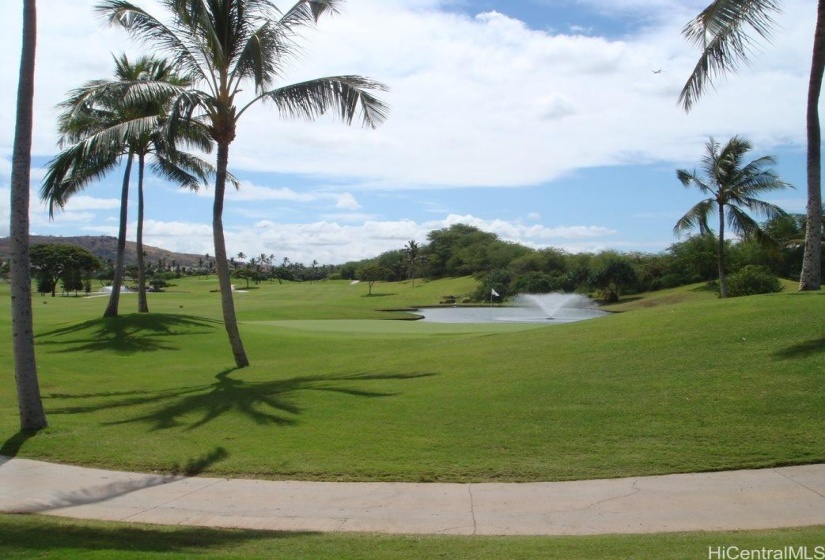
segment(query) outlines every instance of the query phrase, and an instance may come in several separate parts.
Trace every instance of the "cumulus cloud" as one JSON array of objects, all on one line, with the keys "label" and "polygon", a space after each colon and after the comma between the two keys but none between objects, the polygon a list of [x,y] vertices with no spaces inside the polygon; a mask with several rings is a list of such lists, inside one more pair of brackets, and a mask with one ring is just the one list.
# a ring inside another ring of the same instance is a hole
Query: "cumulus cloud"
[{"label": "cumulus cloud", "polygon": [[[587,168],[660,162],[674,168],[692,165],[707,136],[747,135],[760,150],[804,144],[804,107],[815,12],[809,0],[786,0],[772,44],[757,52],[753,64],[731,80],[723,81],[687,116],[676,104],[676,98],[698,55],[680,38],[681,27],[707,0],[575,0],[602,14],[642,21],[622,36],[599,36],[579,28],[537,29],[500,11],[464,14],[454,11],[454,0],[351,0],[343,4],[341,15],[323,20],[317,32],[307,31],[302,57],[285,75],[292,82],[325,75],[359,73],[380,80],[392,89],[380,95],[392,106],[389,120],[376,131],[344,126],[330,117],[314,123],[282,121],[273,107],[258,105],[244,115],[229,157],[233,173],[254,178],[227,192],[227,216],[245,218],[244,222],[227,219],[227,242],[246,252],[289,253],[291,259],[338,262],[398,247],[410,239],[424,240],[427,232],[464,219],[503,238],[532,245],[557,244],[572,251],[623,246],[622,232],[598,219],[574,217],[566,224],[540,222],[550,211],[540,207],[523,220],[502,212],[504,204],[484,216],[438,202],[429,207],[433,221],[388,218],[368,204],[366,191],[384,191],[538,186],[553,190],[560,179]],[[110,52],[138,52],[122,31],[103,28],[91,10],[96,0],[63,0],[40,12],[34,152],[48,158],[56,152],[55,107],[69,90],[90,79],[108,76],[112,71]],[[13,108],[18,69],[20,10],[14,2],[0,2],[0,31],[9,43],[0,52],[0,104]],[[163,218],[152,224],[146,241],[198,253],[211,252],[211,233],[189,219]],[[110,198],[90,196],[73,200],[60,221],[85,223],[86,231],[112,232]],[[13,126],[0,127],[0,188],[7,187]],[[7,195],[0,202],[0,216],[8,216]],[[156,10],[156,2],[140,0],[140,4]]]},{"label": "cumulus cloud", "polygon": [[[339,209],[356,210],[361,207],[354,195],[348,192],[334,192],[327,190],[319,190],[299,191],[291,188],[281,187],[272,187],[256,184],[250,181],[240,181],[239,189],[227,189],[226,194],[226,201],[248,202],[282,201],[300,203],[308,203],[321,202],[329,204]],[[214,195],[206,189],[198,191],[198,197],[210,198]]]},{"label": "cumulus cloud", "polygon": [[[334,264],[374,257],[383,252],[402,248],[411,239],[425,244],[428,232],[462,223],[496,234],[502,239],[535,248],[551,246],[569,250],[591,250],[603,246],[616,232],[608,228],[596,226],[561,226],[550,228],[537,225],[526,225],[498,220],[486,220],[470,215],[458,215],[453,214],[440,219],[421,222],[410,220],[381,220],[367,219],[349,222],[345,219],[331,219],[299,224],[260,219],[251,227],[231,227],[226,229],[227,250],[230,255],[241,251],[247,254],[273,253],[280,258],[286,257],[295,262],[309,262],[316,260],[323,263]],[[211,225],[185,222],[163,222],[152,220],[145,222],[145,243],[181,252],[202,254],[213,253]],[[116,234],[116,226],[89,226],[86,231],[110,235]],[[130,224],[129,230],[134,232],[134,224]]]},{"label": "cumulus cloud", "polygon": [[118,209],[120,206],[120,201],[117,199],[109,198],[105,199],[93,197],[85,195],[75,195],[67,201],[65,208],[66,212],[74,212],[84,210],[105,210]]},{"label": "cumulus cloud", "polygon": [[[699,4],[661,0],[589,1],[600,10],[637,10],[668,15],[638,34],[621,40],[532,29],[522,22],[495,11],[470,17],[440,10],[447,3],[361,0],[345,3],[341,15],[322,21],[319,32],[308,32],[305,53],[288,77],[297,81],[312,76],[357,72],[386,82],[392,91],[381,95],[393,106],[389,121],[376,132],[344,127],[328,118],[314,124],[281,121],[272,107],[258,106],[245,115],[232,150],[233,165],[249,169],[307,174],[342,175],[382,181],[386,188],[396,185],[496,186],[533,184],[550,180],[574,168],[623,162],[629,153],[652,159],[687,157],[684,140],[705,134],[710,121],[720,130],[752,131],[766,141],[791,138],[801,142],[797,107],[803,102],[809,63],[797,53],[809,51],[813,22],[808,5],[800,0],[786,2],[780,30],[752,68],[719,90],[723,100],[706,99],[701,110],[705,118],[682,119],[674,98],[697,56],[679,36],[679,28]],[[54,107],[70,89],[85,80],[111,74],[111,59],[105,53],[130,46],[124,33],[101,27],[92,13],[93,0],[69,0],[41,13],[38,78],[36,153],[52,154],[55,146]],[[0,103],[13,107],[17,49],[11,45],[0,54],[7,77],[0,91]],[[18,6],[4,3],[1,15],[3,36],[17,37]],[[772,119],[753,119],[767,99],[772,99]],[[0,132],[1,152],[10,146],[10,126]],[[782,80],[769,74],[774,66],[783,68]],[[667,71],[654,77],[649,70],[662,67]],[[537,149],[554,157],[535,157]]]}]

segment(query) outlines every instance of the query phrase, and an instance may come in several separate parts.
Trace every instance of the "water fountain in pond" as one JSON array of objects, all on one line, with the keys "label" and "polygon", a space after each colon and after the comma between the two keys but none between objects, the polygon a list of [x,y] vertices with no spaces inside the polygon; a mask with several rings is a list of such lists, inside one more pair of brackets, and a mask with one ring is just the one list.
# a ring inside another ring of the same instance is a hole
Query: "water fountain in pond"
[{"label": "water fountain in pond", "polygon": [[[101,294],[102,293],[111,293],[112,291],[112,287],[111,285],[109,286],[105,286],[100,289]],[[131,290],[125,286],[121,286],[120,293],[130,293],[133,291]]]},{"label": "water fountain in pond", "polygon": [[521,294],[515,297],[514,302],[517,305],[536,308],[545,314],[545,319],[572,319],[578,317],[584,319],[604,315],[604,312],[598,310],[596,304],[585,296],[573,293],[548,293],[546,294]]},{"label": "water fountain in pond", "polygon": [[551,293],[549,294],[522,294],[515,297],[511,305],[503,306],[452,307],[422,308],[417,311],[427,322],[456,323],[522,322],[527,323],[573,322],[605,316],[606,312],[599,310],[593,302],[586,297],[578,294]]}]

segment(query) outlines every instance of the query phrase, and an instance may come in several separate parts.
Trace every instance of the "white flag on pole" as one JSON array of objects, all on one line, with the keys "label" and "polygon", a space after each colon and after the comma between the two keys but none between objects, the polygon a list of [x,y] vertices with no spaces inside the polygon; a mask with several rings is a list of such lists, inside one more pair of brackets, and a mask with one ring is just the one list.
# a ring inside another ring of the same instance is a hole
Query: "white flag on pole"
[{"label": "white flag on pole", "polygon": [[498,293],[493,289],[491,289],[491,295],[496,297],[500,297]]}]

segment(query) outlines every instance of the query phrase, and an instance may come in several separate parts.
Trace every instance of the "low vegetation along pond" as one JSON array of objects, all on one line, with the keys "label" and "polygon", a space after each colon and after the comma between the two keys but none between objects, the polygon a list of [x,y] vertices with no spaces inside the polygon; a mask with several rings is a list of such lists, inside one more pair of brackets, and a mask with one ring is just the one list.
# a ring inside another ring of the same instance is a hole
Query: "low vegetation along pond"
[{"label": "low vegetation along pond", "polygon": [[511,306],[486,306],[463,307],[457,306],[447,307],[419,308],[415,312],[423,317],[422,321],[445,323],[484,323],[493,322],[566,323],[596,318],[607,315],[607,312],[599,310],[594,302],[584,296],[577,294],[552,293],[538,295],[532,294],[518,295]]}]

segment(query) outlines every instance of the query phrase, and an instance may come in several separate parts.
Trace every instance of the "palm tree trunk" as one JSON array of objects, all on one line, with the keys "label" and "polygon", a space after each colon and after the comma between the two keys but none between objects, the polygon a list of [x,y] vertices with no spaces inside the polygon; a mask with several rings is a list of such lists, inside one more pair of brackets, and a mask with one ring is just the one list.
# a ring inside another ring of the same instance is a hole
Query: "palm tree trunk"
[{"label": "palm tree trunk", "polygon": [[12,168],[11,185],[10,253],[12,333],[15,375],[21,431],[39,430],[46,427],[47,423],[40,392],[35,357],[31,292],[31,274],[29,252],[29,201],[32,133],[36,39],[36,0],[24,0],[22,44]]},{"label": "palm tree trunk", "polygon": [[807,160],[807,223],[803,263],[799,289],[804,291],[809,290],[819,290],[821,286],[822,215],[821,180],[821,134],[818,107],[825,67],[825,0],[818,0],[817,17],[807,104],[807,141],[808,145]]},{"label": "palm tree trunk", "polygon": [[146,291],[145,270],[143,243],[144,198],[143,185],[145,162],[145,154],[140,153],[138,161],[138,210],[136,232],[137,262],[138,284],[138,313],[149,313]]},{"label": "palm tree trunk", "polygon": [[724,239],[725,217],[725,209],[723,204],[719,204],[719,222],[718,255],[718,269],[720,292],[720,298],[727,298],[727,289],[724,262],[724,256],[725,244]]},{"label": "palm tree trunk", "polygon": [[106,309],[104,313],[104,317],[114,317],[118,316],[119,299],[123,278],[128,210],[129,181],[133,158],[131,151],[128,156],[122,186],[119,231],[118,236],[116,260],[113,279],[111,295]]},{"label": "palm tree trunk", "polygon": [[221,295],[221,301],[225,327],[237,368],[242,368],[249,365],[249,361],[245,352],[238,328],[231,285],[229,266],[226,251],[222,217],[228,162],[229,142],[218,142],[215,194],[213,209],[213,234],[215,249],[215,260]]}]

